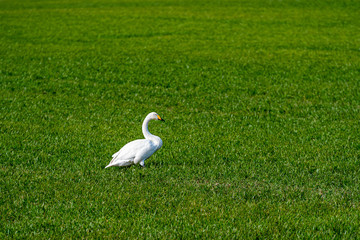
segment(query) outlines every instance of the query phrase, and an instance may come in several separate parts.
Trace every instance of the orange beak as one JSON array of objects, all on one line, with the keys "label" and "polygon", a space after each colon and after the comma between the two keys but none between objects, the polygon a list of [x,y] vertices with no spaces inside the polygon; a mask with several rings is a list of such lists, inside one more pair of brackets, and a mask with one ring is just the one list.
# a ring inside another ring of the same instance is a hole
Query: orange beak
[{"label": "orange beak", "polygon": [[163,121],[164,121],[166,120],[162,119],[158,114],[157,116],[158,120]]}]

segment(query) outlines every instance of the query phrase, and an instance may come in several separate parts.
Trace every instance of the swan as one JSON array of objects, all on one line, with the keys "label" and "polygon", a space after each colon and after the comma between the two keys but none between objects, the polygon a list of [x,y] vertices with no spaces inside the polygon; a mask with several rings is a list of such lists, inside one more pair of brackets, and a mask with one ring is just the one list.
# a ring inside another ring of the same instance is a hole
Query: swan
[{"label": "swan", "polygon": [[142,131],[145,139],[140,139],[132,141],[123,146],[120,150],[112,155],[112,159],[108,165],[104,168],[115,166],[121,167],[124,166],[128,166],[136,164],[140,164],[143,167],[145,167],[145,160],[147,159],[159,149],[160,149],[163,144],[161,138],[150,133],[148,129],[148,123],[152,120],[156,120],[165,121],[155,112],[150,112],[146,117],[142,125]]}]

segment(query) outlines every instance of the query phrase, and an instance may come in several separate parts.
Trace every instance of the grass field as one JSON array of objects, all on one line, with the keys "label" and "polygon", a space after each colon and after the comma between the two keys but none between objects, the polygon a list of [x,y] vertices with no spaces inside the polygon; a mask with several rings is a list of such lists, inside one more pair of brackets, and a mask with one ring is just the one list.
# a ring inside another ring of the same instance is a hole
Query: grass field
[{"label": "grass field", "polygon": [[[201,238],[250,239],[296,238],[303,239],[360,239],[360,32],[360,1],[300,0],[207,0],[70,0],[38,0],[34,1],[2,0],[0,4],[0,158],[0,238],[108,238],[187,239]],[[162,137],[164,146],[146,162],[147,167],[114,168],[104,169],[111,159],[111,155],[129,141],[142,137],[141,124],[146,115],[154,110],[167,122],[151,122],[150,132]]]}]

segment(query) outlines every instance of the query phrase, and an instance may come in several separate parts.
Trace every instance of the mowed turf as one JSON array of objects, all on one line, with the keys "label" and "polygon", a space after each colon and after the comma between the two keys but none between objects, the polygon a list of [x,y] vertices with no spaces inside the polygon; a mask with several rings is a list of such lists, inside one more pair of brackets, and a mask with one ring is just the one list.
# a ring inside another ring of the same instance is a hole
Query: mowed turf
[{"label": "mowed turf", "polygon": [[[5,0],[0,2],[0,230],[0,238],[110,238],[183,239],[206,238],[249,239],[290,238],[360,238],[360,39],[360,1],[257,0],[253,1],[128,0],[26,1]],[[131,140],[142,138],[141,125],[146,115],[154,110],[167,122],[150,122],[150,131],[162,138],[165,145],[146,162],[146,167],[114,168],[104,169],[111,159],[111,155]]]}]

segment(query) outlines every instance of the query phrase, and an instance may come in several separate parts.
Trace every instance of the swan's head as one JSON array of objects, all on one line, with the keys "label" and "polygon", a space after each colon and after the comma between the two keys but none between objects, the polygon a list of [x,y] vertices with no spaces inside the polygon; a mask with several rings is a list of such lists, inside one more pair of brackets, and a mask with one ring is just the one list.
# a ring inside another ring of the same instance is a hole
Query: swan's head
[{"label": "swan's head", "polygon": [[153,113],[149,113],[147,116],[147,118],[154,120],[155,120],[166,121],[160,117],[160,115],[155,112],[151,112]]}]

